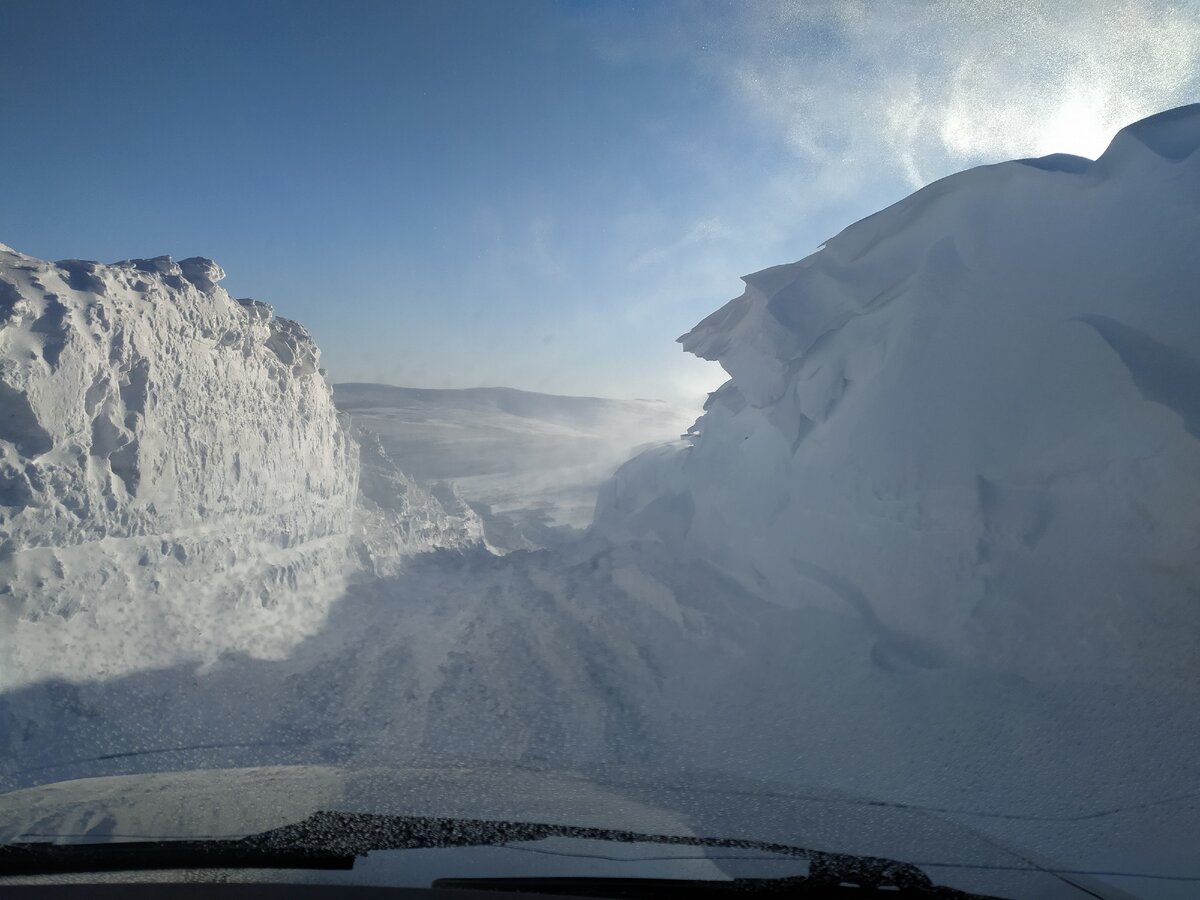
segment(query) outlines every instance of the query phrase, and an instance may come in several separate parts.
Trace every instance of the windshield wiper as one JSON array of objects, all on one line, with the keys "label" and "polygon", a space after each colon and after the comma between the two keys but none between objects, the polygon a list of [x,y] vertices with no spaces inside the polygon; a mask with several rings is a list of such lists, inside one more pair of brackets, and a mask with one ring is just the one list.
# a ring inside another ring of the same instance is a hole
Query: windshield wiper
[{"label": "windshield wiper", "polygon": [[436,879],[431,886],[436,889],[530,893],[551,897],[620,898],[624,900],[651,900],[679,898],[712,898],[774,896],[844,900],[851,898],[901,900],[1004,900],[1000,898],[965,893],[952,888],[935,886],[905,889],[864,887],[850,882],[814,882],[811,877],[795,876],[791,877],[744,878],[721,881],[709,880],[603,877],[461,878]]},{"label": "windshield wiper", "polygon": [[[943,898],[957,900],[997,900],[934,885],[927,875],[914,865],[889,859],[819,851],[786,844],[741,839],[652,834],[620,830],[563,825],[449,818],[330,812],[318,812],[303,821],[242,838],[62,844],[47,841],[0,844],[0,876],[38,875],[160,869],[246,868],[351,869],[356,858],[373,851],[494,846],[558,837],[621,843],[643,843],[755,851],[808,860],[807,877],[677,882],[690,888],[693,896],[710,884],[715,891],[748,890],[831,893],[845,887],[859,897],[878,891],[889,898]],[[525,892],[562,885],[561,893],[585,893],[592,896],[645,896],[646,884],[665,889],[676,881],[668,879],[447,879],[434,882],[435,887],[467,887]]]}]

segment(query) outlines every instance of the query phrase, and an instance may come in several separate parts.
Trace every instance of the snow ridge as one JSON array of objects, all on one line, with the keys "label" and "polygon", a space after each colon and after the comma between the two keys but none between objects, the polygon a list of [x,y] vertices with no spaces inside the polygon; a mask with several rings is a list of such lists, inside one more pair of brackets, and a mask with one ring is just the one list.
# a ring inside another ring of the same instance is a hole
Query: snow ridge
[{"label": "snow ridge", "polygon": [[1189,105],[1124,128],[1098,161],[1059,156],[981,167],[950,176],[847,228],[810,257],[745,277],[746,291],[679,339],[686,350],[721,363],[732,378],[711,397],[686,446],[632,460],[614,477],[597,506],[595,532],[617,540],[658,539],[719,564],[750,588],[779,602],[851,611],[877,631],[880,661],[926,668],[964,659],[1045,678],[1153,679],[1193,686],[1200,671],[1200,444],[1196,439],[1200,390],[1200,256],[1194,249],[1200,214],[1200,108]]}]

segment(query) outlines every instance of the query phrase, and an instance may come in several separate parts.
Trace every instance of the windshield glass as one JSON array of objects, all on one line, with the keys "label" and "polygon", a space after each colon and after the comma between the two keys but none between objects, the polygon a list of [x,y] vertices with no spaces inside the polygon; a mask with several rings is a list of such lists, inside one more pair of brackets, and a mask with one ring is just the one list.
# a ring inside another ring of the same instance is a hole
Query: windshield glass
[{"label": "windshield glass", "polygon": [[[0,150],[0,814],[0,886],[6,878],[177,878],[197,860],[116,843],[272,840],[298,868],[265,865],[260,843],[210,846],[223,878],[423,884],[446,878],[624,877],[711,880],[787,877],[899,888],[917,878],[990,897],[1193,897],[1200,884],[1200,328],[1200,10],[1189,0],[1058,3],[661,2],[181,2],[0,0],[7,133]],[[370,840],[344,846],[342,875],[302,870],[300,856],[342,847],[333,814],[550,825],[561,830],[453,845]],[[285,830],[318,816],[320,836]]]}]

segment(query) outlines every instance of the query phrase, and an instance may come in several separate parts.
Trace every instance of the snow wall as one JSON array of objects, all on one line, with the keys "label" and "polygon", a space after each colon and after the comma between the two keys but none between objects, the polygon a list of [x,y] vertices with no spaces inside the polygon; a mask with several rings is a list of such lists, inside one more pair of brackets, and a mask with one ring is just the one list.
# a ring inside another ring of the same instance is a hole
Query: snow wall
[{"label": "snow wall", "polygon": [[0,246],[0,687],[56,676],[82,680],[235,651],[276,659],[321,625],[331,603],[357,573],[382,569],[407,548],[473,543],[480,533],[466,506],[451,511],[400,473],[377,445],[364,444],[365,476],[359,495],[360,447],[340,421],[319,363],[319,351],[304,328],[254,300],[235,300],[217,284],[225,273],[209,259],[134,259],[110,265],[78,260],[46,263]]},{"label": "snow wall", "polygon": [[928,667],[967,661],[1040,678],[1195,684],[1200,671],[1200,140],[1200,105],[1152,116],[1121,131],[1098,161],[1061,155],[981,167],[947,177],[841,232],[808,258],[745,276],[746,291],[679,339],[687,351],[721,363],[731,379],[711,396],[686,445],[650,451],[624,465],[599,497],[594,532],[615,541],[660,541],[675,553],[715,563],[750,589],[781,604],[826,606],[854,612],[877,631],[876,660]]}]

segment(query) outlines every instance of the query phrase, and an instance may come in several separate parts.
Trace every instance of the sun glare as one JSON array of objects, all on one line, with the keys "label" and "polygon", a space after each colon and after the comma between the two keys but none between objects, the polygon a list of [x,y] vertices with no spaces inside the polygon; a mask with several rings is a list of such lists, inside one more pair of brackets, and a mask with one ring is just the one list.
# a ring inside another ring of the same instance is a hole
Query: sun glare
[{"label": "sun glare", "polygon": [[1037,154],[1067,153],[1094,159],[1101,155],[1111,140],[1116,130],[1105,115],[1103,98],[1093,96],[1075,96],[1064,99],[1046,121],[1037,138]]}]

